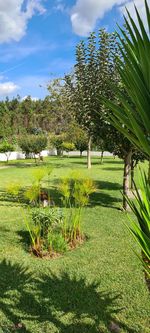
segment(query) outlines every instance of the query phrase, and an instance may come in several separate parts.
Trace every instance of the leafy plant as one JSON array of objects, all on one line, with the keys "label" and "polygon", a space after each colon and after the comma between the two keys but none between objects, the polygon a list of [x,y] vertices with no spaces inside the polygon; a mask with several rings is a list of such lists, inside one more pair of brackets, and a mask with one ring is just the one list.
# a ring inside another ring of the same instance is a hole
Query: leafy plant
[{"label": "leafy plant", "polygon": [[[52,171],[52,169],[44,167],[38,167],[32,172],[33,178],[33,182],[31,186],[27,188],[24,192],[24,198],[28,200],[31,204],[37,205],[38,203],[40,206],[41,201],[42,187],[42,181],[44,177],[48,176],[48,187],[49,185],[49,178]],[[49,193],[48,191],[47,193]],[[47,195],[48,197],[48,194]]]},{"label": "leafy plant", "polygon": [[145,11],[146,9],[147,22],[143,22],[136,7],[135,6],[139,28],[135,23],[129,12],[127,11],[128,18],[124,17],[127,30],[127,32],[120,28],[121,32],[118,36],[121,44],[120,47],[120,51],[122,55],[122,58],[118,60],[117,68],[123,84],[132,104],[127,101],[126,94],[123,93],[123,90],[119,91],[118,89],[116,92],[116,96],[121,103],[121,105],[107,101],[106,104],[112,109],[113,113],[111,116],[112,121],[115,127],[121,132],[135,145],[147,155],[150,156],[150,114],[149,110],[150,100],[150,87],[149,83],[150,71],[150,64],[149,60],[150,48],[150,40],[149,35],[145,27],[146,24],[150,31],[150,10],[147,1],[145,1]]},{"label": "leafy plant", "polygon": [[41,152],[46,148],[47,144],[47,137],[43,135],[27,135],[29,136],[24,136],[19,139],[19,145],[24,153],[27,155],[28,155],[33,153],[34,155],[35,161],[36,163],[36,155],[38,154],[40,158],[40,156]]},{"label": "leafy plant", "polygon": [[65,208],[65,214],[63,228],[64,226],[64,230],[63,230],[65,238],[69,239],[71,241],[76,241],[77,239],[82,237],[81,227],[82,211],[83,207],[84,207],[88,204],[89,200],[89,195],[95,191],[95,188],[92,180],[90,179],[85,179],[80,177],[82,176],[78,174],[80,173],[71,173],[70,177],[62,179],[59,186],[59,190],[62,196],[62,202]]},{"label": "leafy plant", "polygon": [[133,192],[134,196],[134,200],[130,199],[127,196],[127,202],[135,216],[137,217],[138,223],[129,217],[131,224],[129,228],[131,232],[134,236],[139,244],[142,250],[144,257],[144,265],[149,276],[150,278],[150,185],[148,181],[145,173],[140,172],[140,191],[137,187],[135,183],[134,182],[135,191]]},{"label": "leafy plant", "polygon": [[15,148],[14,147],[13,145],[8,142],[9,141],[4,140],[1,144],[0,142],[0,153],[4,153],[6,155],[7,163],[8,163],[11,152],[13,152]]},{"label": "leafy plant", "polygon": [[67,243],[62,234],[60,233],[52,234],[54,233],[49,232],[47,241],[48,243],[48,249],[50,253],[55,252],[60,253],[64,253],[67,249]]},{"label": "leafy plant", "polygon": [[[145,9],[147,20],[143,22],[136,7],[135,7],[138,23],[138,27],[128,11],[127,12],[127,18],[124,16],[127,31],[120,28],[121,32],[118,36],[120,41],[120,50],[122,58],[118,60],[118,71],[125,89],[125,94],[122,89],[120,92],[118,88],[116,92],[116,98],[120,103],[106,101],[106,105],[110,107],[113,113],[110,117],[112,122],[117,129],[121,132],[140,150],[150,159],[150,114],[149,110],[150,106],[150,63],[149,59],[150,49],[150,39],[149,34],[145,27],[145,23],[150,31],[150,10],[147,1],[145,0]],[[150,238],[149,237],[149,222],[150,218],[149,211],[149,186],[141,175],[142,189],[142,197],[141,197],[136,187],[136,196],[135,196],[137,207],[128,199],[128,203],[139,221],[139,227],[133,222],[131,229],[136,239],[139,243],[143,252],[149,260],[143,264],[149,273]],[[129,98],[125,98],[127,93]]]},{"label": "leafy plant", "polygon": [[74,143],[68,142],[63,142],[62,145],[62,150],[64,150],[69,153],[71,151],[75,150],[75,146]]},{"label": "leafy plant", "polygon": [[65,252],[66,242],[64,239],[62,232],[62,217],[63,219],[62,213],[60,210],[52,208],[37,208],[29,211],[28,212],[27,217],[25,214],[25,223],[30,236],[31,242],[31,247],[32,251],[36,256],[43,257],[43,256],[48,254],[48,253],[52,254],[53,250],[55,252]]}]

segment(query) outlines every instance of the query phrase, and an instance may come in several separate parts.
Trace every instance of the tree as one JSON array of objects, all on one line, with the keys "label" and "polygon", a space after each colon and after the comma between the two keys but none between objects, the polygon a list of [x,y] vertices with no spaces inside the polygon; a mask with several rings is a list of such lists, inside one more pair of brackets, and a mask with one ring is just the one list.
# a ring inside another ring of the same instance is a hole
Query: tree
[{"label": "tree", "polygon": [[14,150],[14,146],[7,141],[5,140],[1,143],[0,144],[0,153],[4,153],[5,154],[7,159],[7,163],[8,163],[11,152],[15,151]]},{"label": "tree", "polygon": [[88,138],[86,131],[81,128],[81,127],[75,120],[70,123],[66,133],[66,140],[73,143],[74,144],[76,149],[80,151],[80,156],[82,156],[83,151],[87,150],[87,146]]},{"label": "tree", "polygon": [[33,153],[34,155],[35,161],[36,163],[36,155],[38,154],[40,159],[41,155],[41,152],[46,148],[47,144],[47,137],[43,135],[27,135],[29,136],[24,136],[19,139],[19,145],[24,153],[25,153],[27,157],[28,155]]},{"label": "tree", "polygon": [[51,124],[52,132],[56,134],[56,135],[60,135],[67,131],[67,129],[69,125],[73,118],[72,115],[69,99],[67,95],[67,91],[66,86],[61,78],[58,78],[53,80],[49,83],[47,88],[49,92],[49,100],[51,107],[50,115],[51,119]]},{"label": "tree", "polygon": [[63,150],[62,145],[65,139],[66,139],[66,135],[64,133],[59,135],[54,135],[50,136],[50,145],[51,145],[56,148],[57,154],[57,156],[62,156],[63,154]]},{"label": "tree", "polygon": [[62,150],[65,150],[68,154],[69,157],[69,152],[75,150],[75,146],[74,143],[68,142],[63,142],[62,145]]},{"label": "tree", "polygon": [[74,112],[77,121],[87,133],[88,138],[87,161],[88,168],[91,168],[91,161],[90,154],[92,137],[96,135],[101,138],[106,127],[106,111],[103,105],[103,96],[111,98],[112,94],[111,83],[116,80],[115,64],[116,52],[116,38],[114,34],[109,34],[104,30],[100,30],[97,41],[95,33],[93,33],[89,36],[87,44],[82,41],[77,45],[76,52],[76,63],[73,77],[69,76],[66,77],[66,81],[70,92],[70,98]]}]

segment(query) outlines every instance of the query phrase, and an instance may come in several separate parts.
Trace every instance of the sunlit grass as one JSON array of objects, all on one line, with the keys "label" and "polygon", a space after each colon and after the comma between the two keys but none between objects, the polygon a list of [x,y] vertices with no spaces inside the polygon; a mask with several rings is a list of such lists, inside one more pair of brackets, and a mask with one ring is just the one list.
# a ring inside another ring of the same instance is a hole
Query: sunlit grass
[{"label": "sunlit grass", "polygon": [[[54,260],[47,260],[37,259],[28,253],[28,236],[20,209],[15,202],[5,201],[4,193],[6,186],[12,182],[18,182],[23,186],[31,185],[33,177],[33,170],[37,167],[33,164],[26,165],[26,161],[9,162],[10,168],[0,169],[0,189],[1,193],[0,210],[0,320],[0,332],[13,332],[14,325],[21,323],[25,325],[26,329],[22,326],[18,331],[30,333],[87,333],[110,332],[109,326],[111,321],[115,321],[123,333],[149,333],[150,321],[149,323],[150,303],[149,294],[145,283],[144,274],[140,262],[132,250],[140,251],[137,245],[125,226],[128,221],[126,214],[120,211],[122,200],[121,194],[123,169],[123,163],[120,159],[104,158],[104,164],[100,165],[98,157],[93,159],[93,167],[90,171],[86,169],[86,158],[60,158],[53,157],[44,159],[47,165],[53,168],[51,176],[51,195],[58,205],[60,201],[55,190],[59,179],[69,174],[71,170],[77,170],[92,178],[95,182],[97,188],[90,198],[89,206],[84,208],[83,225],[84,231],[88,237],[88,241],[76,249]],[[24,266],[31,272],[30,283],[28,281],[28,273],[22,270]],[[43,186],[47,186],[47,181],[43,180]]]}]

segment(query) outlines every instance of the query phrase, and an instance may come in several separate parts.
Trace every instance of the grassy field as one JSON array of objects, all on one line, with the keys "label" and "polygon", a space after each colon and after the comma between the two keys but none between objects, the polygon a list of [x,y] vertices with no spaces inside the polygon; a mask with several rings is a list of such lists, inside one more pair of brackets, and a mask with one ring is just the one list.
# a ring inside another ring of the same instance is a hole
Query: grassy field
[{"label": "grassy field", "polygon": [[68,174],[70,170],[77,169],[92,177],[95,181],[98,190],[91,196],[90,205],[85,210],[83,218],[83,228],[89,240],[75,250],[67,252],[64,256],[51,260],[37,259],[28,253],[27,233],[19,206],[11,201],[4,201],[4,195],[7,184],[13,181],[17,181],[23,185],[30,185],[32,178],[32,172],[36,166],[28,161],[10,162],[8,168],[3,168],[3,164],[0,164],[0,190],[1,194],[0,201],[0,333],[18,332],[39,333],[102,333],[114,332],[145,333],[150,332],[150,300],[148,291],[145,283],[144,274],[140,263],[133,251],[139,251],[138,247],[124,224],[128,221],[126,214],[119,210],[122,200],[121,196],[123,165],[121,159],[104,158],[104,164],[100,165],[98,159],[94,158],[91,171],[86,170],[86,158],[64,158],[58,159],[54,157],[46,160],[48,165],[52,166],[53,170],[51,178],[52,196],[56,200],[55,180]]}]

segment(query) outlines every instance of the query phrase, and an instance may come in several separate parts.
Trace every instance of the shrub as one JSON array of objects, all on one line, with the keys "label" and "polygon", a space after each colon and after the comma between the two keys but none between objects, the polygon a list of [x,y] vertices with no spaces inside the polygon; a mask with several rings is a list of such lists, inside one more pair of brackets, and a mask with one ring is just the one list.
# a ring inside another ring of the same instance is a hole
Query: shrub
[{"label": "shrub", "polygon": [[62,202],[65,208],[67,208],[65,214],[64,222],[63,227],[64,237],[70,241],[75,241],[80,238],[82,238],[81,226],[82,216],[82,210],[88,203],[90,194],[94,192],[95,188],[92,180],[91,179],[81,178],[81,176],[77,173],[72,173],[69,178],[65,178],[61,180],[59,187],[59,190],[62,196]]},{"label": "shrub", "polygon": [[71,151],[75,150],[75,146],[74,143],[67,142],[63,142],[62,145],[62,150],[64,150],[69,153]]},{"label": "shrub", "polygon": [[25,153],[27,157],[30,154],[34,154],[35,162],[36,160],[36,155],[39,155],[39,158],[41,153],[46,147],[47,145],[47,137],[43,135],[29,135],[27,136],[21,137],[19,140],[19,145],[24,153]]},{"label": "shrub", "polygon": [[14,146],[6,141],[5,139],[0,145],[0,153],[4,153],[6,155],[7,161],[8,163],[9,159],[11,152],[15,151],[14,150]]},{"label": "shrub", "polygon": [[[58,252],[64,252],[64,251],[66,247],[66,243],[63,237],[62,232],[62,214],[60,210],[52,208],[46,208],[48,209],[39,208],[41,209],[36,209],[32,210],[31,215],[32,225],[30,228],[30,234],[32,246],[32,251],[37,255],[42,257],[43,255],[48,253],[52,254],[53,251]],[[34,243],[33,241],[34,238]]]},{"label": "shrub", "polygon": [[50,233],[48,235],[48,247],[50,254],[51,252],[64,253],[67,249],[67,243],[62,234],[58,233],[54,234]]}]

